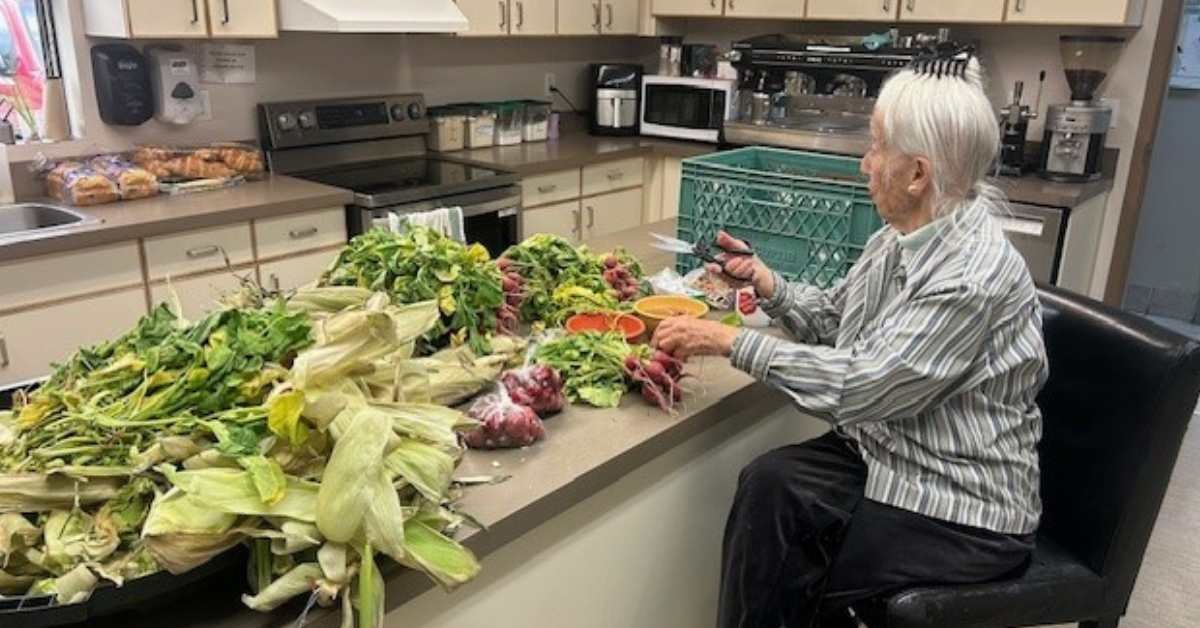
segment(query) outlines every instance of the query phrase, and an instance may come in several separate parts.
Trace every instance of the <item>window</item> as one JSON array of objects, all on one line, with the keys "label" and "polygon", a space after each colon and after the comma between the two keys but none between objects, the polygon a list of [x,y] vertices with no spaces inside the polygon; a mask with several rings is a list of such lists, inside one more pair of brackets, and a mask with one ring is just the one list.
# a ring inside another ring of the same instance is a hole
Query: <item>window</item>
[{"label": "window", "polygon": [[46,79],[59,77],[58,62],[53,21],[48,0],[0,0],[0,118],[11,123],[19,136],[28,140],[38,138],[44,130],[44,108],[46,100]]}]

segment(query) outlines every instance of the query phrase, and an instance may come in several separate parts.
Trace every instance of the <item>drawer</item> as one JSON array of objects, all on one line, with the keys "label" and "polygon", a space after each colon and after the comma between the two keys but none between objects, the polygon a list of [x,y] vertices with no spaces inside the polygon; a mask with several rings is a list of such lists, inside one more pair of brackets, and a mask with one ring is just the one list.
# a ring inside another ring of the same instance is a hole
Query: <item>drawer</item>
[{"label": "drawer", "polygon": [[116,338],[133,327],[140,317],[146,314],[145,294],[142,286],[108,294],[75,300],[0,316],[0,387],[6,387],[48,375],[54,362],[62,362],[80,348]]},{"label": "drawer", "polygon": [[587,196],[635,186],[642,186],[644,178],[644,158],[634,158],[603,163],[583,168],[582,180],[582,195]]},{"label": "drawer", "polygon": [[327,270],[340,253],[340,248],[327,249],[329,250],[259,264],[259,269],[262,285],[269,290],[282,291],[293,290],[316,281],[325,270]]},{"label": "drawer", "polygon": [[183,317],[190,321],[195,321],[217,308],[217,301],[224,295],[237,291],[241,286],[240,276],[254,278],[255,271],[254,267],[235,268],[233,272],[223,271],[176,280],[152,283],[150,287],[151,306],[156,307],[161,303],[169,303],[172,289],[178,298]]},{"label": "drawer", "polygon": [[559,202],[580,197],[580,170],[572,169],[522,179],[523,207],[531,207]]},{"label": "drawer", "polygon": [[149,278],[152,280],[226,268],[226,257],[229,264],[235,266],[254,262],[249,223],[239,223],[234,225],[192,231],[181,234],[148,238],[144,242]]},{"label": "drawer", "polygon": [[566,202],[532,209],[522,209],[522,238],[525,239],[539,233],[545,233],[562,237],[573,242],[578,242],[581,236],[582,222],[580,200],[574,200]]},{"label": "drawer", "polygon": [[142,283],[141,263],[136,242],[130,242],[0,263],[0,310],[34,304],[116,288],[131,287]]},{"label": "drawer", "polygon": [[342,206],[264,220],[255,221],[255,233],[257,240],[257,252],[259,260],[266,260],[286,255],[347,242],[346,211]]}]

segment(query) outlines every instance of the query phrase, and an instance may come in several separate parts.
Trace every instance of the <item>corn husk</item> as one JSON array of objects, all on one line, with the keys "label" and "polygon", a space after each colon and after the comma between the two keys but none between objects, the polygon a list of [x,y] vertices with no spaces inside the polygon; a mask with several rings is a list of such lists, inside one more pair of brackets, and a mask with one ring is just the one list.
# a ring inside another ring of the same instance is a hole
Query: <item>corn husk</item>
[{"label": "corn husk", "polygon": [[305,563],[295,567],[279,578],[272,582],[255,596],[243,595],[242,600],[247,607],[260,611],[268,611],[273,610],[297,595],[308,592],[312,589],[315,582],[323,577],[323,571],[318,563]]},{"label": "corn husk", "polygon": [[142,534],[146,537],[174,535],[201,535],[205,536],[220,535],[229,531],[237,521],[237,515],[229,513],[210,507],[198,497],[194,497],[177,488],[173,488],[154,502],[143,528]]},{"label": "corn husk", "polygon": [[337,286],[335,287],[305,287],[298,290],[288,299],[287,306],[290,310],[307,312],[311,316],[316,317],[333,314],[346,310],[363,306],[373,293],[369,289],[350,286]]},{"label": "corn husk", "polygon": [[429,520],[417,517],[405,522],[405,557],[399,561],[406,566],[423,571],[446,589],[450,590],[469,581],[479,573],[480,566],[474,555],[462,545],[440,533]]},{"label": "corn husk", "polygon": [[158,536],[148,536],[143,539],[146,547],[159,565],[163,568],[176,575],[184,573],[207,562],[213,558],[235,546],[245,538],[242,533],[232,530],[221,534],[169,534]]},{"label": "corn husk", "polygon": [[376,478],[383,475],[383,456],[391,426],[387,415],[374,409],[367,409],[355,413],[344,433],[337,441],[325,470],[318,496],[316,523],[322,534],[331,541],[343,543],[351,541],[360,528],[372,501],[378,497]]},{"label": "corn husk", "polygon": [[178,488],[204,506],[225,513],[237,515],[276,516],[311,522],[316,520],[317,496],[320,484],[285,476],[286,487],[282,499],[270,505],[262,499],[251,472],[230,469],[216,468],[187,471],[177,471],[167,466],[157,468]]},{"label": "corn husk", "polygon": [[45,512],[56,509],[69,509],[77,505],[92,505],[112,499],[125,482],[124,478],[94,478],[85,480],[56,475],[28,474],[0,475],[0,513],[28,513]]},{"label": "corn husk", "polygon": [[401,477],[432,502],[439,503],[449,488],[457,458],[461,455],[461,451],[456,449],[453,454],[414,439],[402,438],[400,444],[385,457],[384,465],[393,477]]}]

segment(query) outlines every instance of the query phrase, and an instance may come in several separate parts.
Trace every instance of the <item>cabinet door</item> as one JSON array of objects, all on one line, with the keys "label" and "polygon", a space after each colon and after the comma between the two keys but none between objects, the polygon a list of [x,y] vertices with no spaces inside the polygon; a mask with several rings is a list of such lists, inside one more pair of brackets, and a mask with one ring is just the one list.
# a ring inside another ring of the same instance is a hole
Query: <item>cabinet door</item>
[{"label": "cabinet door", "polygon": [[608,192],[620,189],[643,185],[645,164],[643,157],[609,162],[585,167],[582,174],[582,196],[588,196]]},{"label": "cabinet door", "polygon": [[601,0],[589,1],[572,0],[569,8],[567,4],[568,0],[564,0],[563,4],[558,13],[558,34],[563,35],[593,35],[602,32],[602,20],[603,12]]},{"label": "cabinet door", "polygon": [[582,219],[579,200],[567,202],[535,209],[523,210],[522,217],[523,222],[522,235],[524,239],[539,233],[545,233],[559,236],[574,242],[580,241],[582,226]]},{"label": "cabinet door", "polygon": [[643,190],[641,187],[589,198],[582,200],[585,228],[588,239],[599,237],[628,230],[643,225]]},{"label": "cabinet door", "polygon": [[178,280],[172,280],[168,286],[167,282],[157,282],[151,285],[150,290],[152,307],[169,301],[172,289],[178,298],[182,310],[182,314],[186,319],[194,321],[218,307],[218,299],[227,294],[237,291],[241,286],[241,276],[255,280],[255,267],[249,266],[235,269],[231,272],[225,271]]},{"label": "cabinet door", "polygon": [[275,0],[207,0],[211,26],[211,35],[215,38],[278,38],[278,25]]},{"label": "cabinet door", "polygon": [[145,292],[139,287],[9,314],[0,315],[0,388],[49,375],[52,364],[66,359],[79,348],[115,338],[132,328],[139,318],[146,314]]},{"label": "cabinet door", "polygon": [[468,31],[461,34],[465,36],[489,36],[506,35],[509,31],[509,0],[456,0],[457,5],[468,21]]},{"label": "cabinet door", "polygon": [[724,0],[647,0],[652,2],[651,9],[653,15],[660,16],[719,16],[723,14]]},{"label": "cabinet door", "polygon": [[131,36],[135,38],[207,38],[209,34],[207,10],[205,0],[126,0],[128,9],[128,17]]},{"label": "cabinet door", "polygon": [[512,24],[510,31],[512,35],[556,35],[556,0],[510,0],[510,17]]},{"label": "cabinet door", "polygon": [[259,265],[259,272],[263,286],[269,290],[282,291],[289,291],[314,282],[329,267],[340,252],[340,247],[279,260]]},{"label": "cabinet door", "polygon": [[343,245],[347,242],[346,217],[345,209],[339,207],[295,214],[256,221],[254,226],[257,246],[257,257],[260,261],[327,248],[336,245]]},{"label": "cabinet door", "polygon": [[639,31],[639,15],[640,5],[638,0],[605,0],[602,7],[603,29],[604,34],[625,35],[636,35]]},{"label": "cabinet door", "polygon": [[808,0],[806,17],[810,19],[888,21],[897,19],[899,5],[906,0]]},{"label": "cabinet door", "polygon": [[803,18],[805,5],[803,0],[726,0],[726,16],[746,18]]},{"label": "cabinet door", "polygon": [[900,20],[930,22],[980,22],[993,23],[1000,22],[1004,19],[1005,0],[972,0],[966,3],[959,0],[900,0],[901,4]]},{"label": "cabinet door", "polygon": [[1130,3],[1136,0],[1010,0],[1006,18],[1008,22],[1021,23],[1074,24],[1101,25],[1123,25],[1140,21],[1140,16],[1130,16]]}]

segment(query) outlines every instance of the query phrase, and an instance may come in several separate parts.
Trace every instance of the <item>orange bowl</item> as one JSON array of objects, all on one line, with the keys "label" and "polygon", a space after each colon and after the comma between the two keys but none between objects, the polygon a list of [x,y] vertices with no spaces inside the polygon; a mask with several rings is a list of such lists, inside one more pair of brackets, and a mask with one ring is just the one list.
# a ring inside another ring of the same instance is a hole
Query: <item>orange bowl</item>
[{"label": "orange bowl", "polygon": [[677,316],[685,316],[695,318],[702,318],[709,313],[709,306],[703,302],[687,297],[672,295],[657,295],[643,298],[634,303],[634,311],[646,325],[652,333],[662,321]]},{"label": "orange bowl", "polygon": [[642,320],[634,316],[612,312],[579,313],[566,320],[565,328],[569,333],[579,333],[589,331],[607,332],[616,331],[622,332],[629,343],[636,343],[642,338],[646,331],[646,325]]}]

